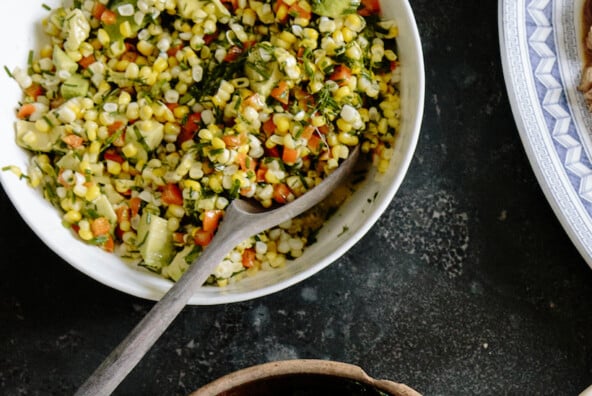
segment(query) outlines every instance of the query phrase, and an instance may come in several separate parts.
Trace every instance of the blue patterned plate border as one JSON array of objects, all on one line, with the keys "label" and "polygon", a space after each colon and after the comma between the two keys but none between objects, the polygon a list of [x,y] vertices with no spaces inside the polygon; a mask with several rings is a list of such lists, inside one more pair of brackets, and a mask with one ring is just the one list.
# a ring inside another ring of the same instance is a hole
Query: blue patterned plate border
[{"label": "blue patterned plate border", "polygon": [[501,54],[505,81],[514,117],[525,149],[540,185],[558,218],[576,247],[587,262],[592,268],[592,115],[588,110],[582,95],[577,89],[581,73],[582,9],[585,0],[499,0],[499,31]]}]

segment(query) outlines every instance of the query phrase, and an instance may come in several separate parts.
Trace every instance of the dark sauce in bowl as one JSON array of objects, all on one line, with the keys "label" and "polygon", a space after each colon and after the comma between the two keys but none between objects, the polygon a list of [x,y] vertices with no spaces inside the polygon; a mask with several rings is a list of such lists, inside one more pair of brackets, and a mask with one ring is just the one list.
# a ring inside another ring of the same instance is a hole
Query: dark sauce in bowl
[{"label": "dark sauce in bowl", "polygon": [[283,375],[252,381],[235,387],[217,396],[329,396],[390,396],[392,395],[376,388],[376,387],[350,379],[318,374],[291,374],[289,375]]}]

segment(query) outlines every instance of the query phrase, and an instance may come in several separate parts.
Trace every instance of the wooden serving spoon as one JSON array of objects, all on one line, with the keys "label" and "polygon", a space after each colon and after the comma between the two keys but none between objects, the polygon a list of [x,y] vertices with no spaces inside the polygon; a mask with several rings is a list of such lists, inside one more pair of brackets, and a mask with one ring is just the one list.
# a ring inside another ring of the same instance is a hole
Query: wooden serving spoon
[{"label": "wooden serving spoon", "polygon": [[360,149],[356,146],[345,161],[321,183],[292,202],[271,210],[244,200],[234,199],[226,211],[222,222],[213,240],[197,259],[192,263],[184,274],[156,304],[121,343],[110,354],[78,390],[75,395],[80,396],[94,396],[111,394],[164,332],[187,303],[197,288],[202,286],[214,269],[234,247],[248,238],[295,217],[323,200],[349,175],[356,164]]}]

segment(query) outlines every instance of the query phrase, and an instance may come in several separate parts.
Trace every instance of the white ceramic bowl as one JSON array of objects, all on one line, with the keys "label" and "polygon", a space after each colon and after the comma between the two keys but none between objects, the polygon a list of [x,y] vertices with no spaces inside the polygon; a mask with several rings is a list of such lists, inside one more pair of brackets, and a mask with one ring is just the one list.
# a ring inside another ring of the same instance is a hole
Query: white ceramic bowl
[{"label": "white ceramic bowl", "polygon": [[[372,173],[355,194],[322,229],[318,236],[318,242],[306,249],[304,255],[279,270],[265,271],[224,288],[202,287],[194,294],[189,303],[199,305],[219,304],[247,300],[279,291],[315,274],[345,253],[368,231],[391,202],[405,175],[415,150],[423,114],[424,92],[424,70],[421,43],[412,11],[407,0],[382,0],[384,16],[396,19],[399,26],[398,52],[402,65],[402,81],[401,85],[402,113],[401,131],[389,171],[377,181]],[[71,265],[99,282],[135,296],[155,300],[160,298],[171,286],[171,282],[147,271],[125,263],[115,256],[75,239],[69,230],[62,226],[60,215],[40,194],[10,172],[0,172],[0,179],[4,189],[20,215],[47,246]],[[41,38],[40,21],[47,13],[42,4],[54,7],[61,4],[61,0],[19,0],[18,2],[0,1],[0,64],[12,71],[15,66],[26,67],[29,50],[38,48]],[[28,154],[16,145],[14,138],[15,107],[21,97],[21,92],[15,81],[2,71],[0,75],[0,91],[2,95],[0,118],[2,129],[0,136],[0,167],[15,165],[27,170]]]}]

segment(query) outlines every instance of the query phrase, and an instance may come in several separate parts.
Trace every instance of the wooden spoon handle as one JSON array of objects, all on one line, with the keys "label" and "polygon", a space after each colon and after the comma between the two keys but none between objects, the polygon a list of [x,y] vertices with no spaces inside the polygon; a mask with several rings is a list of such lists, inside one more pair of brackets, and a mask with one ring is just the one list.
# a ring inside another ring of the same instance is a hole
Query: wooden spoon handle
[{"label": "wooden spoon handle", "polygon": [[196,288],[201,286],[209,276],[217,264],[221,262],[231,249],[248,237],[241,225],[240,216],[226,216],[213,240],[200,256],[197,261],[190,265],[186,272],[136,326],[129,334],[111,353],[78,390],[75,395],[80,396],[87,396],[110,395],[142,358],[185,306],[194,293]]},{"label": "wooden spoon handle", "polygon": [[266,212],[253,212],[251,206],[239,200],[234,201],[225,213],[224,218],[213,240],[197,259],[189,267],[185,273],[118,346],[103,362],[78,390],[75,395],[82,396],[108,395],[112,393],[162,334],[187,303],[197,288],[202,285],[215,268],[234,247],[249,237],[295,216],[322,200],[349,174],[356,162],[359,152],[359,145],[344,163],[318,186],[307,193],[302,197],[277,209]]}]

